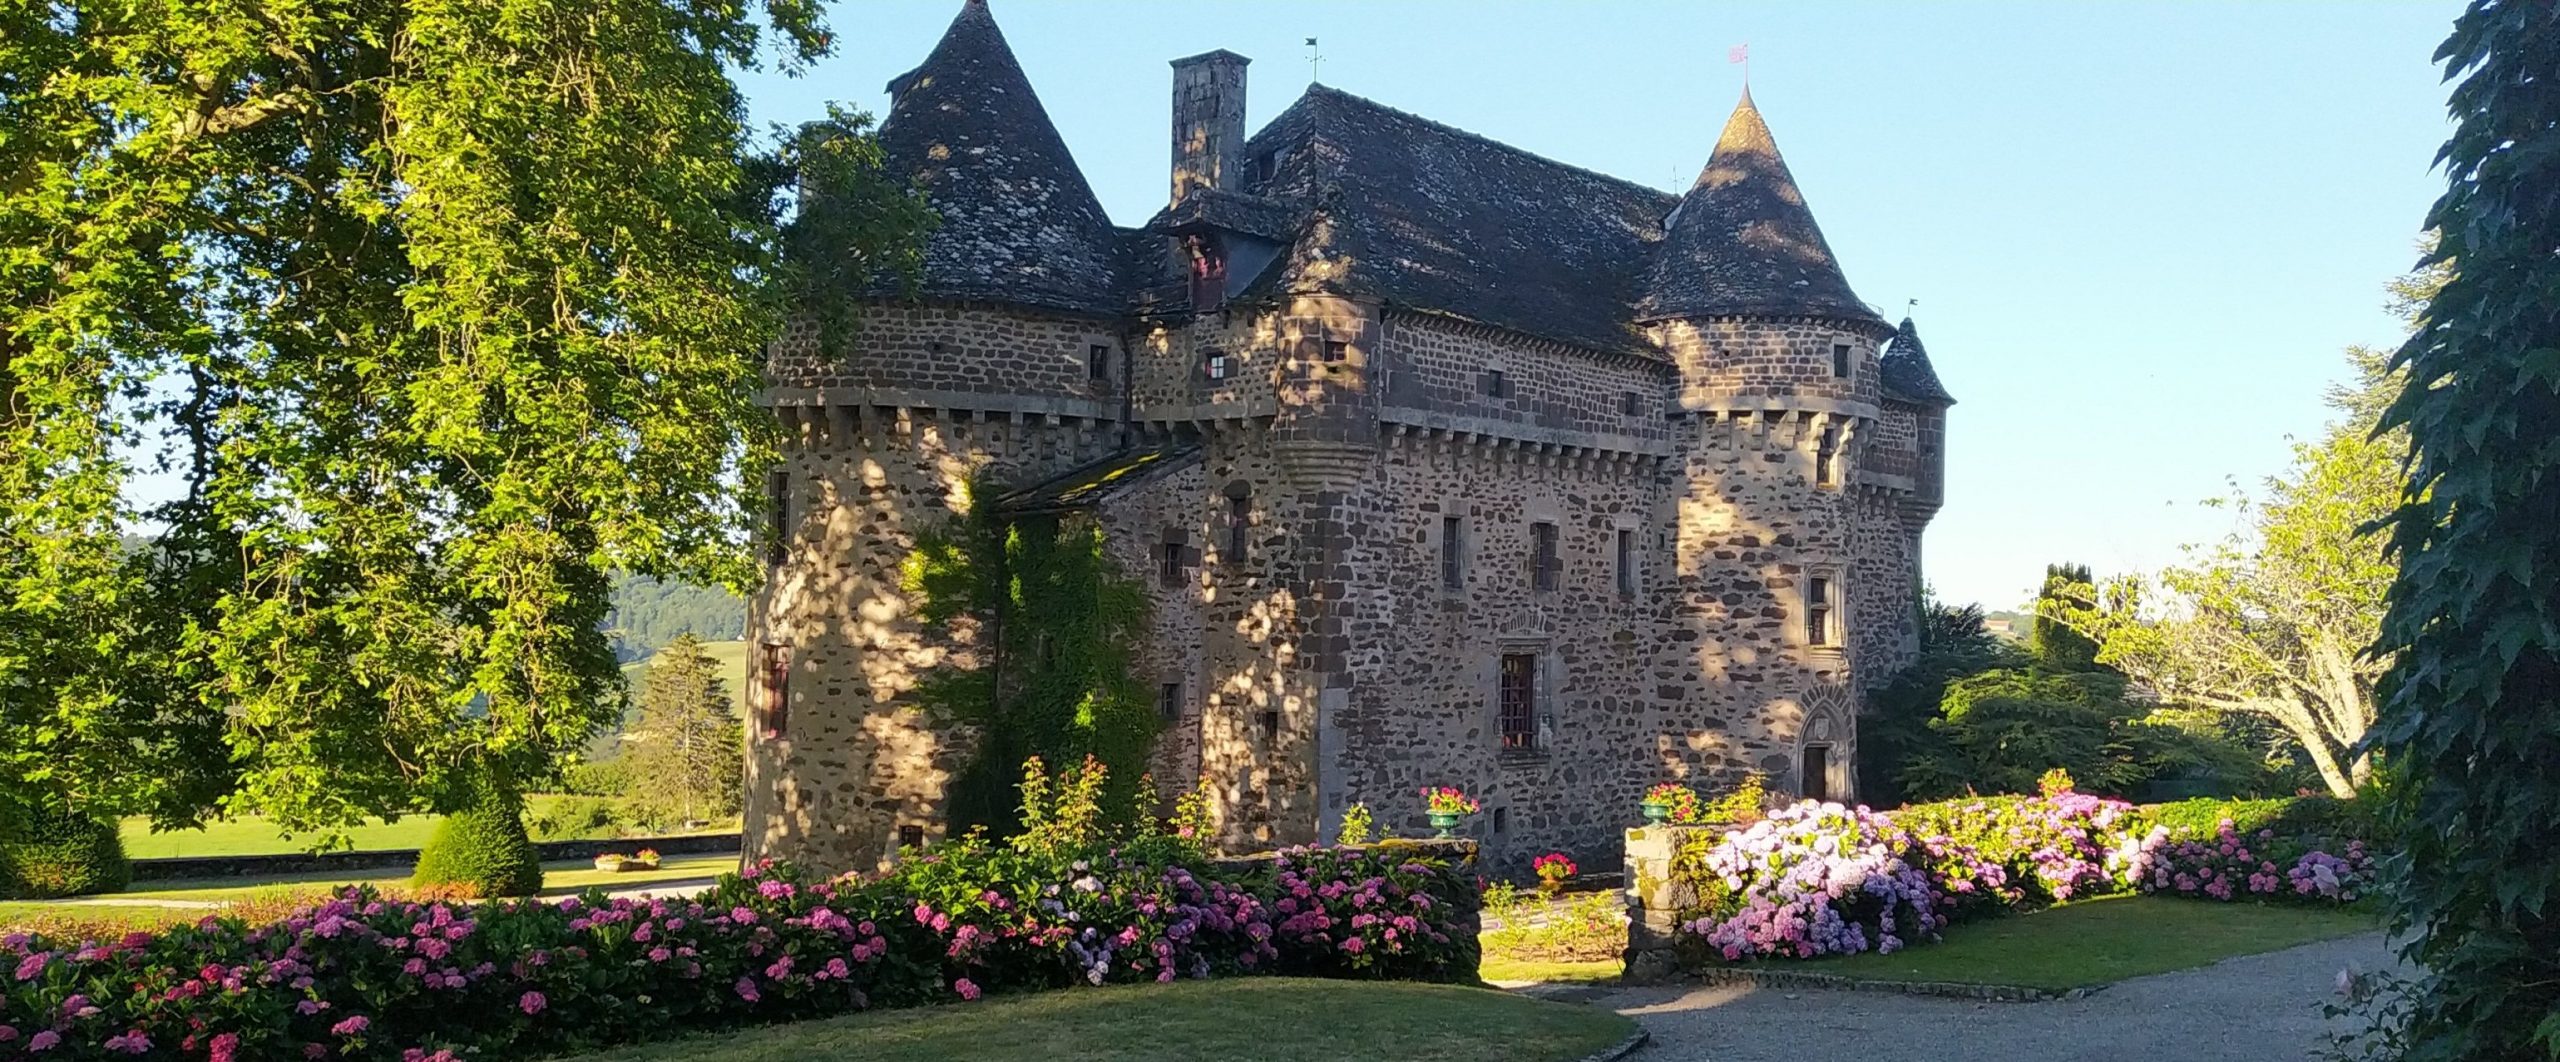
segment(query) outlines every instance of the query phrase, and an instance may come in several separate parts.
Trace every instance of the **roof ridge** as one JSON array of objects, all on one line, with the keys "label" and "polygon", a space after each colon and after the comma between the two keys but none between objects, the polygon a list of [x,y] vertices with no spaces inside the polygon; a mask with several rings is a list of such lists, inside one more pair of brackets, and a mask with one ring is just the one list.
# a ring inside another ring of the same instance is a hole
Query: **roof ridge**
[{"label": "roof ridge", "polygon": [[[1323,94],[1353,103],[1448,134],[1479,143],[1551,166],[1585,175],[1625,189],[1643,192],[1675,203],[1682,197],[1680,192],[1668,191],[1591,168],[1552,158],[1487,135],[1451,125],[1319,82],[1311,83],[1301,99]],[[1263,128],[1268,129],[1280,120],[1276,117]]]}]

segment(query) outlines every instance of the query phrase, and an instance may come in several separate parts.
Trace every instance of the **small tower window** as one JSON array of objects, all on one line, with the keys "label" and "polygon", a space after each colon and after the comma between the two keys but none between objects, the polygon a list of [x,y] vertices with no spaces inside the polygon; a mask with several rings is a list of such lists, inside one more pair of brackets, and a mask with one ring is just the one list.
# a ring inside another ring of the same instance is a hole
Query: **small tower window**
[{"label": "small tower window", "polygon": [[1804,615],[1806,643],[1811,646],[1829,647],[1838,645],[1836,628],[1837,594],[1836,580],[1828,576],[1812,576],[1806,582]]},{"label": "small tower window", "polygon": [[768,564],[778,566],[784,562],[788,554],[790,523],[790,476],[787,470],[775,469],[768,472],[767,483],[767,520],[765,553]]},{"label": "small tower window", "polygon": [[1615,533],[1617,591],[1621,597],[1633,597],[1636,592],[1636,582],[1634,566],[1634,530],[1620,529]]},{"label": "small tower window", "polygon": [[1160,720],[1166,724],[1178,723],[1182,715],[1182,684],[1176,681],[1162,683],[1159,690],[1158,711]]},{"label": "small tower window", "polygon": [[1260,713],[1259,720],[1262,737],[1266,745],[1275,744],[1280,734],[1281,717],[1277,710],[1266,710]]},{"label": "small tower window", "polygon": [[1557,524],[1541,522],[1532,524],[1532,555],[1531,560],[1533,589],[1540,591],[1557,590],[1561,568]]},{"label": "small tower window", "polygon": [[1529,653],[1508,653],[1500,658],[1498,701],[1498,720],[1501,748],[1508,750],[1530,750],[1535,748],[1536,656]]},{"label": "small tower window", "polygon": [[1221,381],[1229,378],[1232,372],[1232,357],[1224,350],[1210,349],[1203,352],[1202,362],[1203,374],[1206,379],[1212,381]]},{"label": "small tower window", "polygon": [[1507,398],[1511,396],[1511,386],[1505,373],[1500,370],[1486,370],[1483,378],[1484,392],[1487,396],[1495,398]]},{"label": "small tower window", "polygon": [[1105,344],[1093,344],[1089,346],[1086,366],[1089,381],[1106,382],[1108,378],[1111,347]]},{"label": "small tower window", "polygon": [[756,672],[756,705],[763,737],[769,740],[779,738],[787,731],[789,708],[789,686],[791,650],[788,645],[776,643],[759,644]]},{"label": "small tower window", "polygon": [[1182,584],[1187,564],[1188,544],[1185,538],[1176,536],[1170,535],[1159,547],[1159,579],[1162,586],[1177,587]]},{"label": "small tower window", "polygon": [[1853,348],[1848,342],[1835,342],[1832,346],[1832,375],[1836,378],[1847,379],[1851,374],[1853,355]]},{"label": "small tower window", "polygon": [[1231,564],[1242,564],[1246,558],[1252,514],[1252,504],[1250,495],[1240,490],[1233,490],[1228,497],[1226,555],[1224,559]]},{"label": "small tower window", "polygon": [[1820,433],[1815,461],[1815,478],[1817,485],[1828,487],[1837,485],[1836,465],[1839,446],[1839,429],[1835,426],[1827,426]]},{"label": "small tower window", "polygon": [[1443,516],[1441,523],[1441,581],[1444,589],[1462,589],[1464,584],[1463,553],[1463,522],[1460,516]]},{"label": "small tower window", "polygon": [[1637,392],[1621,392],[1619,400],[1619,413],[1631,416],[1637,414],[1639,410],[1639,397]]}]

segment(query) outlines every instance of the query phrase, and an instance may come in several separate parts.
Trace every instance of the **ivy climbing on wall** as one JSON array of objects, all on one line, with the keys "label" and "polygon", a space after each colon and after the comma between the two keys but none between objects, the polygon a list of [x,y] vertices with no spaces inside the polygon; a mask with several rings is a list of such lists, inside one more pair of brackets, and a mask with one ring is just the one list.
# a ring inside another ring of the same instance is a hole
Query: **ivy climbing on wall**
[{"label": "ivy climbing on wall", "polygon": [[919,533],[902,578],[921,621],[949,637],[959,650],[914,691],[921,708],[940,720],[968,726],[977,737],[970,757],[950,786],[950,820],[954,831],[981,825],[999,836],[1018,828],[1015,788],[1022,763],[1032,757],[1071,764],[1091,755],[1109,770],[1108,807],[1130,808],[1158,725],[1143,685],[1131,676],[1131,652],[1148,619],[1148,598],[1139,583],[1124,577],[1105,553],[1102,529],[1082,514],[1004,514],[990,503],[1001,493],[982,472],[964,484],[962,510],[948,524]]}]

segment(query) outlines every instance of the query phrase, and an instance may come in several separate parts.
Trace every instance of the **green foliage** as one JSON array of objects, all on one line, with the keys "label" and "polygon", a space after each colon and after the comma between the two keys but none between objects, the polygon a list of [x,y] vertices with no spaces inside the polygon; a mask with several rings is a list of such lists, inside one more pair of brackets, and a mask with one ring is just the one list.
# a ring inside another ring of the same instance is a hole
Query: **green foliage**
[{"label": "green foliage", "polygon": [[2173,840],[2208,841],[2217,836],[2220,821],[2230,820],[2239,834],[2252,835],[2271,828],[2283,837],[2315,846],[2379,838],[2374,809],[2363,801],[2320,796],[2238,800],[2199,798],[2146,807],[2143,813],[2151,822],[2168,830]]},{"label": "green foliage", "polygon": [[2560,188],[2560,29],[2547,4],[2473,0],[2435,56],[2453,79],[2454,132],[2438,157],[2451,183],[2426,220],[2440,242],[2426,261],[2454,267],[2394,360],[2407,382],[2383,423],[2407,431],[2414,447],[2400,506],[2389,521],[2398,564],[2377,649],[2393,660],[2373,745],[2406,772],[2394,923],[2405,957],[2427,970],[2416,987],[2407,1039],[2413,1060],[2560,1056],[2560,847],[2551,840],[2560,809],[2560,569],[2560,455],[2552,428],[2560,416]]},{"label": "green foliage", "polygon": [[2025,666],[2026,654],[1988,632],[1979,605],[1949,606],[1925,595],[1921,603],[1920,650],[1914,661],[1871,695],[1859,725],[1858,762],[1860,793],[1874,806],[1891,806],[1909,800],[1900,777],[1915,758],[1946,755],[1945,738],[1931,727],[1950,682],[1994,669]]},{"label": "green foliage", "polygon": [[645,659],[687,633],[705,642],[744,639],[746,602],[728,587],[626,574],[617,575],[612,586],[610,607],[604,622],[617,659],[627,662]]},{"label": "green foliage", "polygon": [[559,791],[572,795],[596,797],[621,797],[629,791],[630,783],[628,764],[621,758],[606,760],[575,763],[564,771]]},{"label": "green foliage", "polygon": [[622,743],[631,800],[648,818],[684,822],[726,817],[736,812],[743,796],[744,730],[731,711],[731,697],[712,660],[692,633],[682,633],[652,659],[639,700],[640,720]]},{"label": "green foliage", "polygon": [[2126,792],[2151,779],[2182,774],[2252,771],[2253,764],[2245,752],[2202,740],[2185,730],[2149,721],[2147,708],[2127,700],[2124,678],[2102,671],[2062,673],[2031,668],[1992,670],[1950,682],[1930,730],[1940,741],[1909,759],[1899,779],[1905,793],[1924,800],[1970,793],[2035,793],[2045,773],[2059,769],[2103,792]]},{"label": "green foliage", "polygon": [[543,876],[537,853],[527,835],[523,821],[523,801],[517,793],[487,785],[477,800],[448,814],[423,847],[412,877],[412,885],[476,897],[525,896],[540,891]]},{"label": "green foliage", "polygon": [[975,666],[948,666],[926,675],[915,688],[916,701],[936,717],[968,725],[976,734],[975,750],[950,784],[951,817],[955,826],[1011,830],[1015,766],[1035,757],[1067,763],[1093,757],[1115,779],[1107,804],[1127,808],[1159,724],[1149,694],[1131,674],[1130,651],[1143,635],[1148,601],[1142,586],[1122,576],[1104,552],[1100,528],[1080,519],[1037,516],[1016,520],[979,501],[999,494],[984,477],[973,477],[963,489],[965,510],[949,525],[920,533],[903,572],[919,618],[956,642],[976,645]]},{"label": "green foliage", "polygon": [[[755,143],[732,74],[774,57],[795,69],[826,51],[820,8],[791,0],[709,7],[654,0],[501,0],[464,6],[369,0],[323,5],[165,5],[131,8],[42,0],[0,13],[0,394],[0,787],[186,822],[226,791],[230,813],[264,812],[298,833],[453,801],[477,771],[538,780],[612,715],[619,681],[603,625],[613,571],[744,584],[753,574],[741,549],[757,503],[742,471],[766,465],[771,431],[755,359],[794,299],[837,317],[851,283],[910,262],[928,213],[901,176],[887,174],[862,118],[841,112],[770,147]],[[174,471],[181,496],[145,514],[124,511],[123,489],[139,468]],[[137,518],[167,529],[151,550],[129,556],[116,531]]]},{"label": "green foliage", "polygon": [[583,797],[557,802],[546,811],[531,816],[529,828],[531,834],[545,841],[574,839],[613,834],[623,825],[623,812],[615,801],[603,798]]},{"label": "green foliage", "polygon": [[2094,580],[2087,565],[2065,564],[2047,565],[2045,580],[2040,591],[2030,641],[2030,649],[2039,666],[2062,673],[2097,670],[2098,645],[2089,635],[2062,621],[2047,603],[2056,600],[2078,600],[2088,596]]},{"label": "green foliage", "polygon": [[1495,888],[1505,889],[1503,927],[1483,932],[1479,943],[1486,952],[1517,960],[1583,961],[1616,958],[1625,951],[1628,940],[1624,898],[1614,891],[1590,893],[1560,904],[1547,905],[1546,917],[1535,920],[1526,918],[1528,904],[1505,882],[1487,888],[1483,898],[1488,915],[1494,912],[1496,904]]},{"label": "green foliage", "polygon": [[[1715,798],[1699,802],[1694,813],[1696,823],[1748,823],[1758,819],[1766,807],[1767,801],[1765,774],[1752,770],[1731,790]],[[1676,810],[1674,822],[1680,821]]]},{"label": "green foliage", "polygon": [[1336,840],[1337,844],[1348,846],[1366,845],[1371,842],[1374,825],[1372,813],[1363,802],[1354,802],[1345,811]]},{"label": "green foliage", "polygon": [[130,867],[114,822],[73,810],[58,808],[19,809],[0,802],[0,809],[11,821],[0,823],[0,899],[40,899],[119,891],[130,882]]}]

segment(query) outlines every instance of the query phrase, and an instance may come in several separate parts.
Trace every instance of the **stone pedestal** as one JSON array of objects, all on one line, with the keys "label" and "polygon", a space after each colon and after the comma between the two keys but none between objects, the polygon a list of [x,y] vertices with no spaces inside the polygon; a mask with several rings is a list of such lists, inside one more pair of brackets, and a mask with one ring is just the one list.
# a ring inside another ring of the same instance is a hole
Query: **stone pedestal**
[{"label": "stone pedestal", "polygon": [[1650,825],[1625,831],[1625,892],[1629,915],[1628,942],[1624,956],[1626,981],[1640,983],[1663,980],[1679,972],[1676,942],[1680,915],[1697,907],[1700,900],[1694,887],[1672,873],[1679,849],[1697,838],[1722,834],[1729,826],[1721,825]]}]

